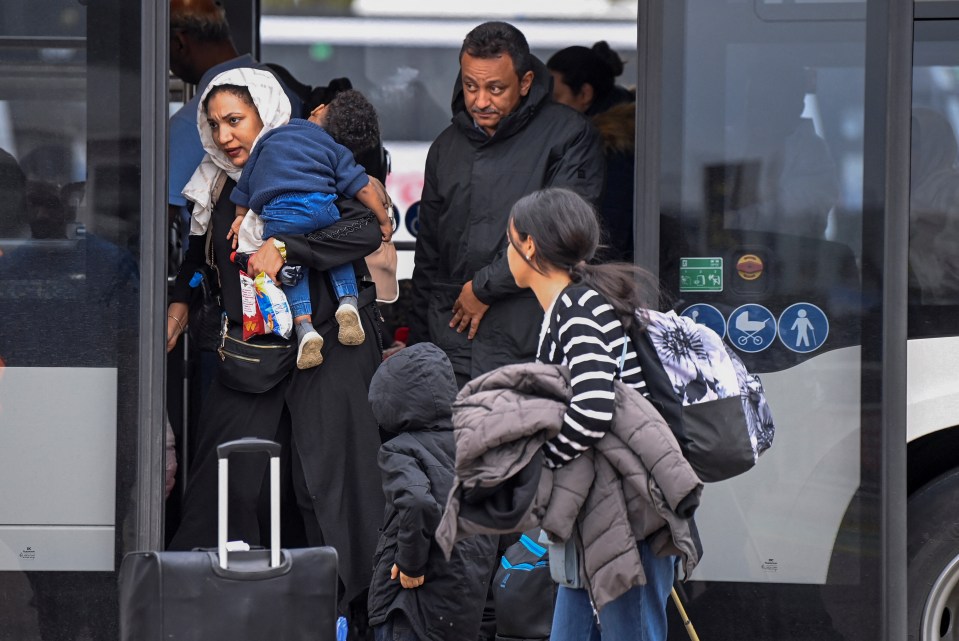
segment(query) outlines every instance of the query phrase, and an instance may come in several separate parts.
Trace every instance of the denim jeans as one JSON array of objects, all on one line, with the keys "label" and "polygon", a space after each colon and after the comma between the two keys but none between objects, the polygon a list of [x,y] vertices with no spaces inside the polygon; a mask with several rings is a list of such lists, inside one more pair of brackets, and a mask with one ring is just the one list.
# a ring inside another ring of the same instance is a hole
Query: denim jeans
[{"label": "denim jeans", "polygon": [[[329,226],[340,220],[339,212],[335,204],[336,195],[321,193],[292,192],[277,196],[261,209],[259,214],[264,224],[263,236],[269,238],[283,234],[306,234]],[[313,314],[309,294],[309,270],[304,267],[303,277],[296,285],[285,287],[284,289],[294,317]],[[345,296],[358,296],[358,290],[354,271],[351,263],[330,268],[327,272],[333,285],[338,300]]]},{"label": "denim jeans", "polygon": [[390,616],[386,622],[374,627],[374,637],[375,641],[421,641],[413,630],[406,616],[401,612],[396,612]]},{"label": "denim jeans", "polygon": [[598,627],[591,603],[586,590],[560,587],[555,607],[550,641],[665,641],[667,637],[666,607],[673,584],[675,557],[656,557],[643,541],[639,546],[641,558],[647,581],[645,585],[634,587],[614,601],[606,605],[601,612]]}]

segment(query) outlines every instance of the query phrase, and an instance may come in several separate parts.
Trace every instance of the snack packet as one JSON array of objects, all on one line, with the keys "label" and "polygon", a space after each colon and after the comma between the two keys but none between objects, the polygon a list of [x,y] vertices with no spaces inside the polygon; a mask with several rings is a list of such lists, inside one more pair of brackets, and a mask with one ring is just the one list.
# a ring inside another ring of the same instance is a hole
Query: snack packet
[{"label": "snack packet", "polygon": [[264,334],[268,333],[263,321],[263,317],[258,306],[254,280],[244,271],[240,270],[239,272],[241,291],[241,297],[243,328],[243,340],[247,340],[255,335]]},{"label": "snack packet", "polygon": [[263,321],[264,328],[283,338],[289,338],[292,332],[293,324],[293,316],[287,298],[280,288],[266,274],[261,272],[254,279],[256,299]]}]

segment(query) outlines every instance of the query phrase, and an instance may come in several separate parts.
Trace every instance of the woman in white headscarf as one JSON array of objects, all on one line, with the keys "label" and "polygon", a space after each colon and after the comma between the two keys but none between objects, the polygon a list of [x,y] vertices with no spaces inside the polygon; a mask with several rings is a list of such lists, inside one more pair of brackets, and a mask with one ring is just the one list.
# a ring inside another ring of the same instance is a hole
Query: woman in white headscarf
[{"label": "woman in white headscarf", "polygon": [[[365,600],[384,501],[376,469],[380,435],[367,400],[367,388],[381,357],[381,345],[369,340],[358,346],[344,346],[336,340],[327,340],[322,367],[300,370],[289,363],[289,372],[255,372],[250,378],[256,391],[245,390],[228,376],[227,363],[221,364],[205,400],[180,525],[168,548],[182,550],[216,545],[217,524],[217,445],[228,440],[251,436],[291,443],[293,487],[303,516],[308,545],[331,545],[337,549],[342,583],[341,608],[346,613],[348,604]],[[209,227],[210,251],[219,277],[223,307],[232,333],[243,325],[238,267],[230,261],[232,246],[227,236],[236,212],[229,196],[259,137],[289,120],[290,104],[276,79],[269,72],[246,68],[224,72],[212,80],[201,99],[197,122],[207,155],[183,193],[194,204],[190,247],[173,288],[168,313],[168,349],[175,345],[188,319],[189,281],[207,257],[206,231]],[[380,246],[380,231],[374,215],[352,200],[337,200],[342,220],[308,236],[277,236],[249,258],[250,273],[265,272],[273,278],[286,261],[309,267],[314,326],[320,334],[337,331],[332,320],[336,304],[326,270],[337,265],[353,263],[358,273],[366,273],[363,258]],[[266,457],[240,456],[230,464],[229,537],[258,545],[261,531],[257,506],[266,467]],[[367,335],[378,336],[373,287],[360,291],[360,315]]]}]

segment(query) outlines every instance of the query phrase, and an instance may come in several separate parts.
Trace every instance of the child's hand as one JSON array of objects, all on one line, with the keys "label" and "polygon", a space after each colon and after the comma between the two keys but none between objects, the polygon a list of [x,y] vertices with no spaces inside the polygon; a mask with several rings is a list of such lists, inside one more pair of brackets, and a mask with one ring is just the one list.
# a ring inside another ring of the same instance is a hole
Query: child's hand
[{"label": "child's hand", "polygon": [[408,589],[416,588],[424,584],[425,580],[425,576],[414,577],[410,577],[404,574],[399,570],[397,565],[393,564],[391,571],[391,580],[395,580],[399,577],[402,587]]},{"label": "child's hand", "polygon": [[227,235],[227,239],[232,241],[232,247],[235,251],[238,245],[238,236],[239,232],[244,216],[236,216]]},{"label": "child's hand", "polygon": [[391,222],[389,221],[384,223],[380,223],[379,227],[380,227],[382,239],[383,242],[388,242],[391,240],[393,229]]}]

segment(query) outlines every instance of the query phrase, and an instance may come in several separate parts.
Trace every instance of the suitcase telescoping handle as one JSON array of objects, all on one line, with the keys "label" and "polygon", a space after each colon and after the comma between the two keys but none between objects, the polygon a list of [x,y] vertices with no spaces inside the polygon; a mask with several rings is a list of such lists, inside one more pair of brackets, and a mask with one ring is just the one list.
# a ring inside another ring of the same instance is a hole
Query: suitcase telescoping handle
[{"label": "suitcase telescoping handle", "polygon": [[227,537],[229,456],[234,452],[247,453],[266,452],[270,457],[270,492],[271,546],[270,567],[278,567],[280,563],[279,477],[279,458],[281,447],[277,442],[254,438],[244,438],[220,444],[217,448],[219,481],[218,486],[218,548],[219,564],[222,569],[228,569]]}]

